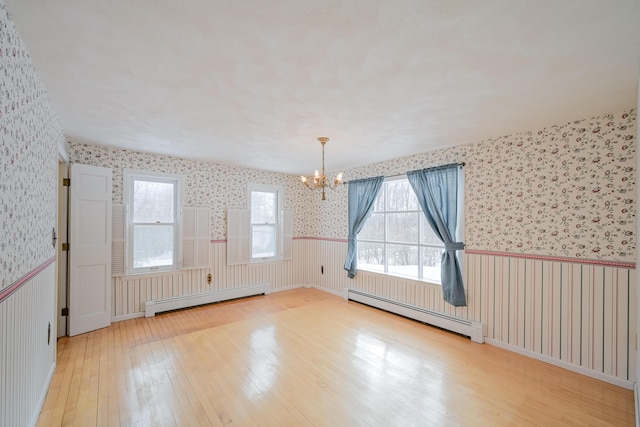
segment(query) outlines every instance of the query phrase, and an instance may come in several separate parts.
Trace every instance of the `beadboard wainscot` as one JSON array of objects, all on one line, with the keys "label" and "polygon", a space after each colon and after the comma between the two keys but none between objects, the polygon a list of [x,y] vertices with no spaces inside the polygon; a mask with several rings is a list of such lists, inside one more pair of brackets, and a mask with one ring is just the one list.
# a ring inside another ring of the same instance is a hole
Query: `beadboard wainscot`
[{"label": "beadboard wainscot", "polygon": [[[113,290],[112,321],[118,321],[145,316],[145,304],[149,301],[172,299],[183,297],[205,296],[232,290],[239,290],[257,285],[267,285],[268,292],[277,292],[302,286],[304,274],[303,266],[304,248],[303,241],[294,238],[292,259],[275,262],[227,266],[227,258],[226,240],[214,240],[210,242],[209,268],[137,275],[113,276],[112,281]],[[206,279],[211,274],[211,285]]]},{"label": "beadboard wainscot", "polygon": [[636,263],[565,258],[469,250],[463,253],[463,273],[468,303],[468,307],[455,307],[444,302],[440,285],[394,276],[359,270],[354,279],[349,279],[343,268],[347,245],[346,240],[334,239],[308,238],[301,240],[306,254],[304,258],[306,265],[304,282],[324,291],[343,296],[347,288],[450,316],[483,324],[486,342],[513,351],[627,388],[631,389],[635,380],[635,361],[636,311],[632,305],[636,298]]},{"label": "beadboard wainscot", "polygon": [[0,290],[0,367],[0,426],[32,426],[36,424],[40,409],[44,402],[56,365],[56,317],[54,301],[56,297],[55,258],[51,258],[12,284]]}]

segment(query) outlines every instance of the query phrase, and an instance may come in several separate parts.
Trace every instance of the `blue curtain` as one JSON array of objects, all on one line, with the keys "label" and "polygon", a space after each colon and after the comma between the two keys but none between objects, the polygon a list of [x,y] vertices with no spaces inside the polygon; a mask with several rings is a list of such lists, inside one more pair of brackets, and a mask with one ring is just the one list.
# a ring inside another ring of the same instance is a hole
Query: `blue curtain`
[{"label": "blue curtain", "polygon": [[358,180],[348,182],[349,187],[348,192],[348,225],[349,229],[348,240],[348,248],[346,260],[344,267],[348,272],[348,277],[351,278],[355,277],[357,266],[357,243],[356,239],[358,234],[362,229],[367,219],[373,210],[375,200],[384,181],[384,176]]},{"label": "blue curtain", "polygon": [[416,195],[428,222],[439,239],[444,242],[445,248],[441,262],[441,284],[445,301],[455,306],[466,306],[466,299],[460,265],[455,251],[464,249],[464,243],[455,241],[457,220],[458,180],[458,164],[452,164],[443,166],[408,172],[407,177]]}]

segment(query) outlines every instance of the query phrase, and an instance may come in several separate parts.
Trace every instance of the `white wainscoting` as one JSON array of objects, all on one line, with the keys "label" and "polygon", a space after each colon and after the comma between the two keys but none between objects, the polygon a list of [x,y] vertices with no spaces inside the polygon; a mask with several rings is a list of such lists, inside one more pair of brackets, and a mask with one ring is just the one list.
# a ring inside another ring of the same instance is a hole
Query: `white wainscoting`
[{"label": "white wainscoting", "polygon": [[[55,263],[52,259],[28,277],[21,279],[16,291],[0,302],[0,426],[34,426],[37,420],[55,368],[57,326],[56,325],[56,298]],[[48,339],[50,326],[50,339]]]},{"label": "white wainscoting", "polygon": [[478,319],[487,325],[487,342],[549,362],[581,372],[631,389],[635,378],[636,300],[636,271],[634,267],[614,263],[601,265],[591,261],[563,260],[493,254],[466,254],[466,278],[469,289],[470,311]]},{"label": "white wainscoting", "polygon": [[[188,270],[172,272],[112,277],[113,294],[112,317],[115,321],[144,316],[146,301],[162,300],[187,296],[201,295],[256,285],[268,284],[271,292],[299,287],[302,283],[303,273],[303,240],[295,240],[293,246],[293,255],[291,260],[269,263],[229,266],[227,264],[226,241],[214,241],[210,243],[210,260],[208,269]],[[213,275],[211,284],[206,283],[208,274]]]},{"label": "white wainscoting", "polygon": [[[269,284],[271,292],[303,286],[311,286],[344,297],[344,289],[349,288],[447,315],[482,323],[485,327],[487,342],[623,386],[631,388],[635,377],[636,297],[636,276],[635,265],[622,263],[601,264],[589,261],[550,259],[523,255],[468,252],[464,255],[464,277],[469,306],[456,308],[444,302],[440,286],[424,282],[360,271],[354,279],[348,279],[343,267],[347,245],[345,241],[313,238],[295,238],[293,246],[293,260],[275,263],[235,266],[226,266],[226,241],[211,242],[210,268],[173,273],[113,278],[114,320],[143,316],[146,301],[207,293],[259,284]],[[206,277],[211,272],[213,284],[207,285]]]},{"label": "white wainscoting", "polygon": [[347,244],[343,241],[310,239],[302,241],[305,264],[305,283],[338,294],[349,288],[456,317],[479,322],[485,325],[487,342],[631,389],[635,378],[636,296],[636,273],[634,264],[553,259],[530,256],[473,252],[464,254],[464,279],[467,290],[468,307],[456,308],[443,301],[440,286],[418,281],[360,271],[354,279],[348,279],[343,268]]}]

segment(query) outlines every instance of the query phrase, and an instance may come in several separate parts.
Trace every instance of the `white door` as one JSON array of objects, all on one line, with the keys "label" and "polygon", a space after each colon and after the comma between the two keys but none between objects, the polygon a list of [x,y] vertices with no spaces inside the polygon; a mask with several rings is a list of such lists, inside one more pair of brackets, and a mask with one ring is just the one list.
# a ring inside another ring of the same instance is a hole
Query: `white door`
[{"label": "white door", "polygon": [[112,169],[76,164],[71,167],[69,245],[70,302],[69,307],[69,335],[72,336],[109,326],[111,322],[111,288],[110,284],[111,268]]}]

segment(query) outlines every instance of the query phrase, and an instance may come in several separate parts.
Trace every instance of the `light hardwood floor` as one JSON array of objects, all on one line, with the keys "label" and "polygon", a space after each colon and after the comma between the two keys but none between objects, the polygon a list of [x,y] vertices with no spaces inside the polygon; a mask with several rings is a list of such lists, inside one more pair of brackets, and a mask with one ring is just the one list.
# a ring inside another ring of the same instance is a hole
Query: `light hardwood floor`
[{"label": "light hardwood floor", "polygon": [[465,338],[316,290],[302,289],[216,304],[120,322],[108,328],[58,341],[58,366],[38,421],[38,426],[430,426],[570,425],[625,426],[634,424],[633,392],[485,344],[476,344]]}]

